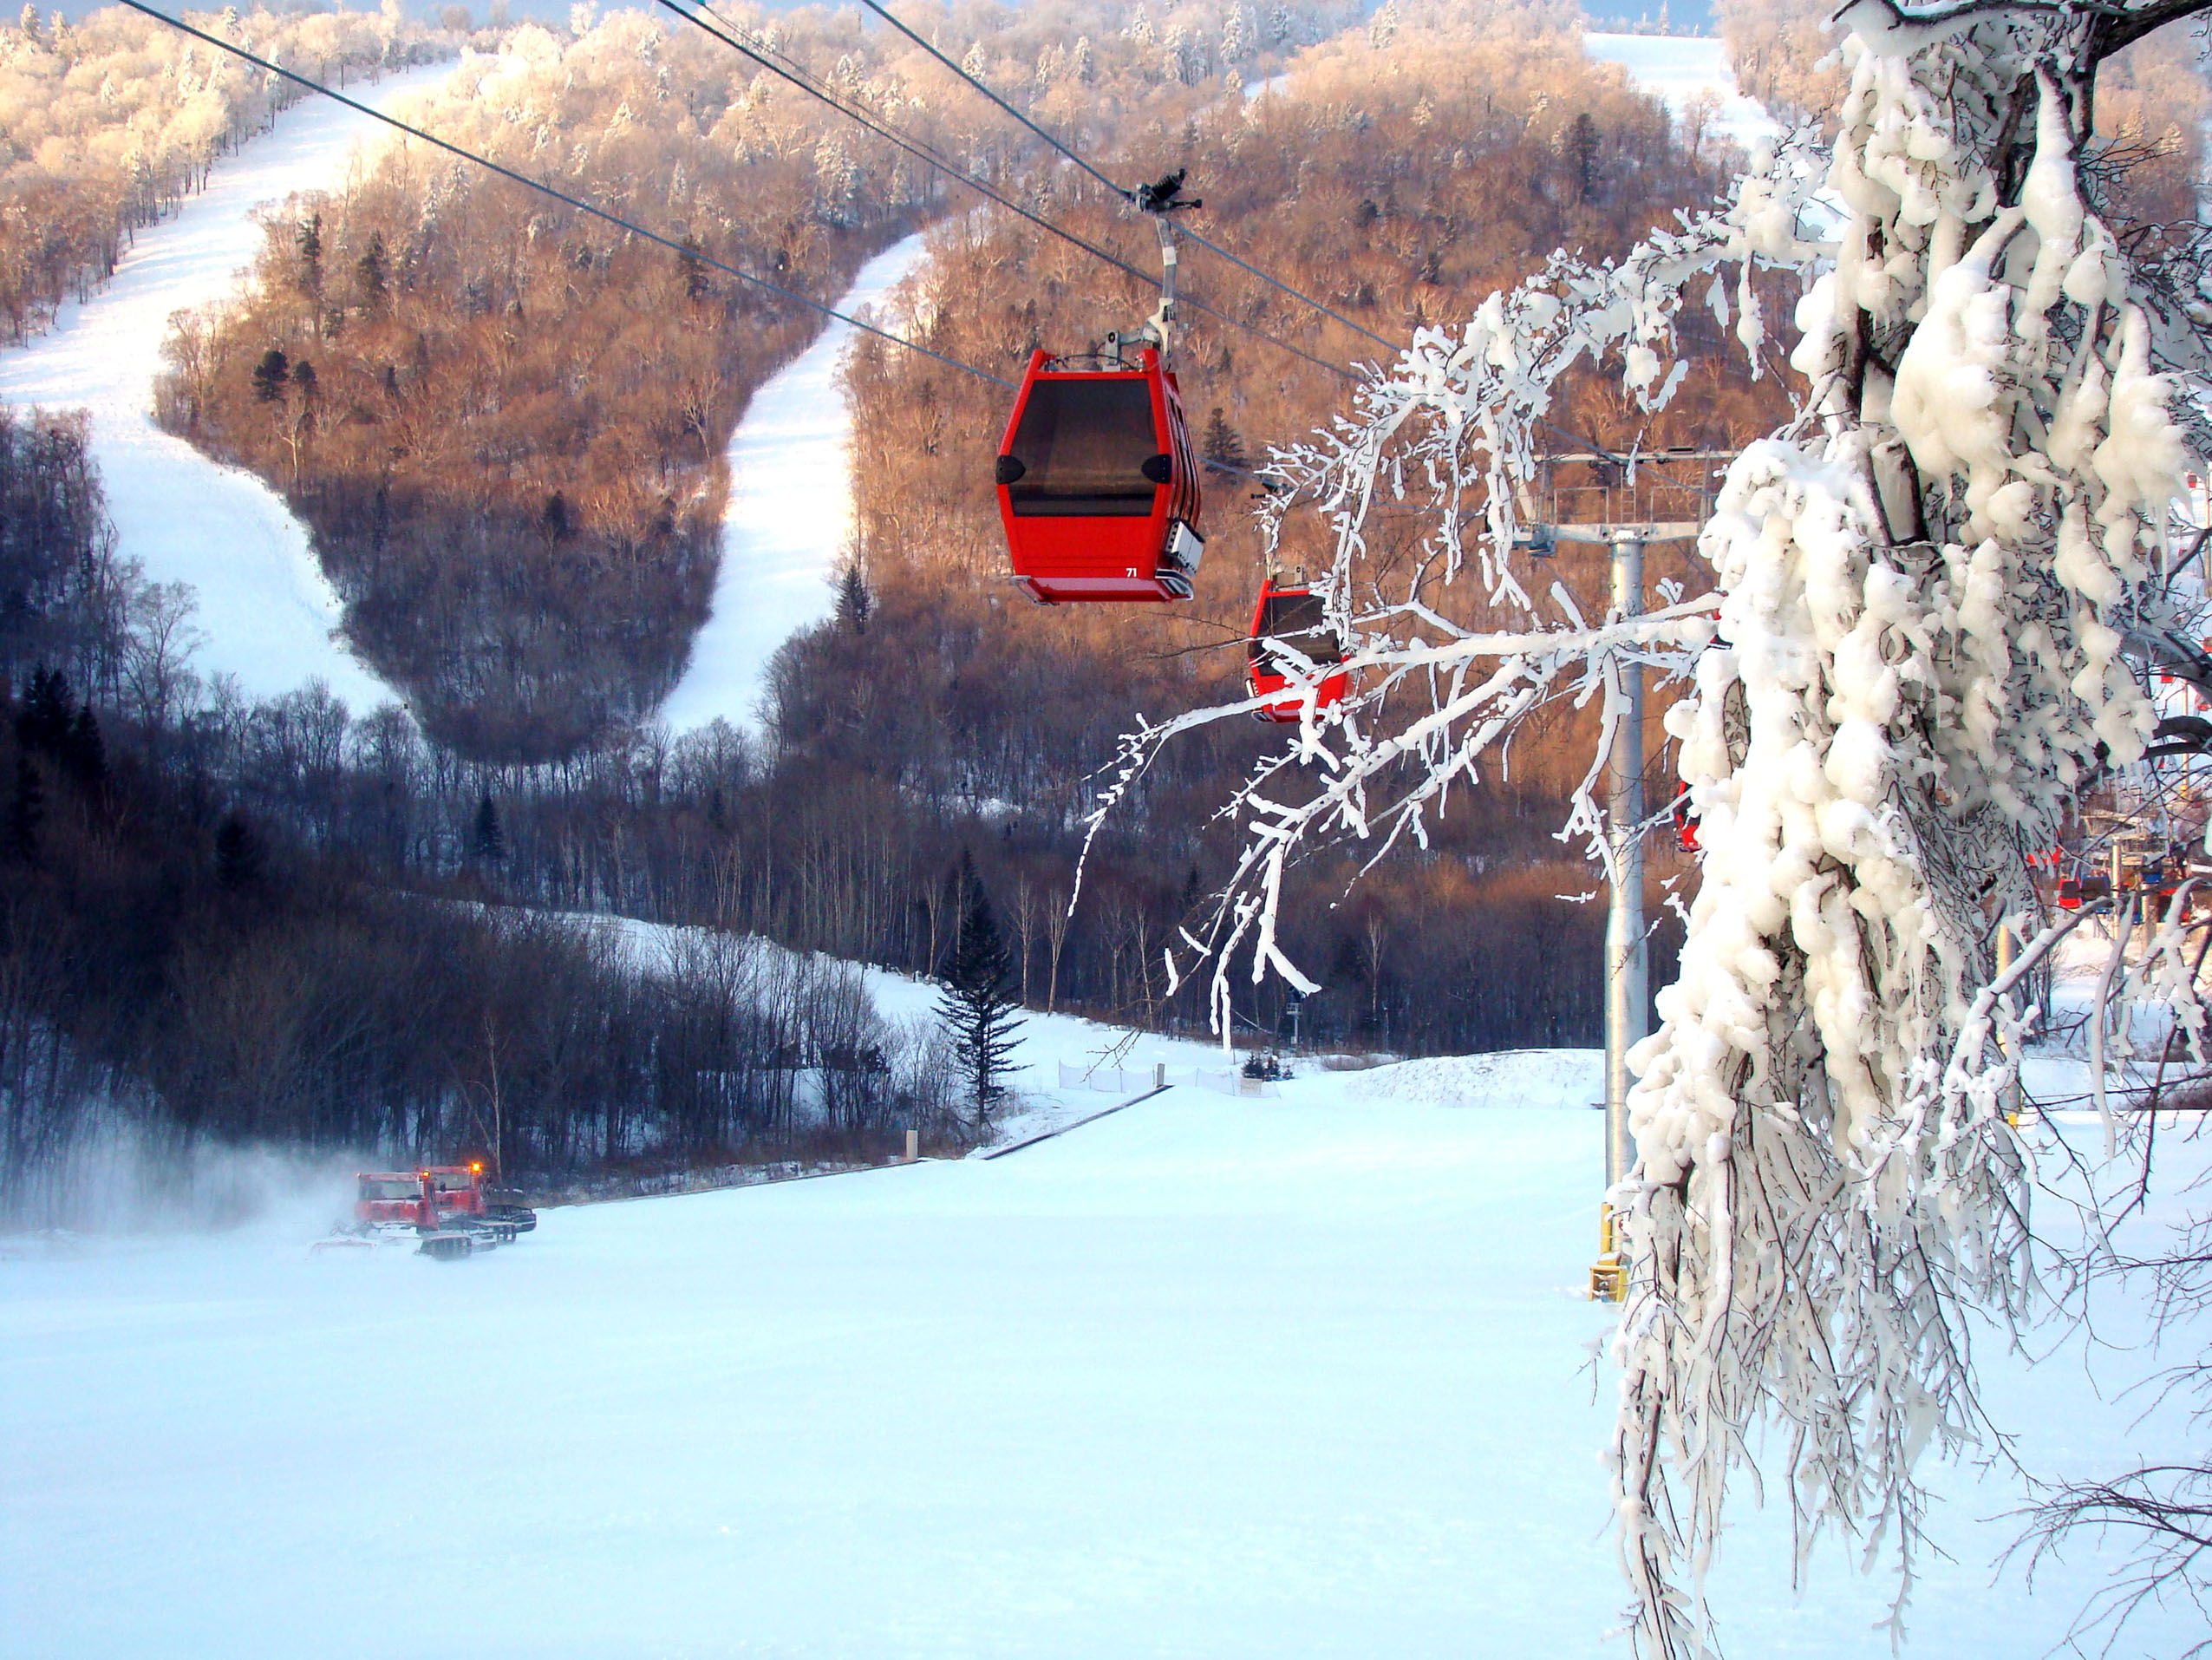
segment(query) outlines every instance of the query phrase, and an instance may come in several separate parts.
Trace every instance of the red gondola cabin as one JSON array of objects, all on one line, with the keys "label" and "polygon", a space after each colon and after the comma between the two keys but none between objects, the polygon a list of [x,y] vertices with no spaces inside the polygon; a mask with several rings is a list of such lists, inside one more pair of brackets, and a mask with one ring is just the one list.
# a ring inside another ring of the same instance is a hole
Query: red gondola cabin
[{"label": "red gondola cabin", "polygon": [[1684,786],[1679,792],[1673,804],[1672,815],[1677,833],[1679,845],[1682,852],[1694,853],[1700,851],[1699,834],[1699,817],[1693,807],[1691,794],[1687,787]]},{"label": "red gondola cabin", "polygon": [[[1346,655],[1342,638],[1328,625],[1323,597],[1304,585],[1276,588],[1271,577],[1263,583],[1256,610],[1248,649],[1247,681],[1251,695],[1270,699],[1254,713],[1257,720],[1289,724],[1300,721],[1306,702],[1306,669],[1271,649],[1278,641],[1318,667],[1342,663]],[[1320,676],[1313,699],[1317,711],[1341,702],[1348,689],[1349,673],[1341,669]]]},{"label": "red gondola cabin", "polygon": [[1155,602],[1189,598],[1204,547],[1198,531],[1201,493],[1174,375],[1162,368],[1157,350],[1145,349],[1132,367],[1062,369],[1042,350],[1034,351],[1003,439],[996,464],[997,491],[1016,584],[1041,604],[1081,601]]}]

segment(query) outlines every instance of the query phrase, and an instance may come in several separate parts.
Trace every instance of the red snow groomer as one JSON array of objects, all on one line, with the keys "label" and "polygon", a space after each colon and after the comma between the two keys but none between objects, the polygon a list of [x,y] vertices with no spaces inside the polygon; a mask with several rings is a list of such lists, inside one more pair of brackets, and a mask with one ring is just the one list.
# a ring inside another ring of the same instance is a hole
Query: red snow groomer
[{"label": "red snow groomer", "polygon": [[535,1212],[504,1194],[487,1197],[480,1163],[466,1166],[424,1167],[415,1172],[367,1172],[359,1173],[352,1233],[365,1240],[415,1240],[419,1253],[446,1261],[511,1242],[536,1225]]},{"label": "red snow groomer", "polygon": [[397,1172],[371,1173],[360,1173],[353,1217],[357,1228],[367,1229],[388,1226],[434,1227],[434,1209],[427,1173]]}]

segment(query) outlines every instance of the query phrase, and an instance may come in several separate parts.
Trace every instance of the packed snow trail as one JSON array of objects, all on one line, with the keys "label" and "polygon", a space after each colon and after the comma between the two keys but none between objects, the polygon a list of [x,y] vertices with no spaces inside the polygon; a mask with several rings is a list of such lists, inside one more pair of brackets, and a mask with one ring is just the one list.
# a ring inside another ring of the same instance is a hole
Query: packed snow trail
[{"label": "packed snow trail", "polygon": [[1711,134],[1747,147],[1760,140],[1776,137],[1782,130],[1759,103],[1738,91],[1727,60],[1726,42],[1716,37],[1655,36],[1588,32],[1582,37],[1585,52],[1591,58],[1621,63],[1641,87],[1657,95],[1678,118],[1698,94],[1710,93],[1719,101],[1719,113],[1706,129]]},{"label": "packed snow trail", "polygon": [[[199,671],[234,675],[250,696],[281,695],[317,676],[359,711],[393,698],[394,692],[348,650],[336,635],[343,608],[322,572],[305,531],[276,493],[247,471],[219,466],[153,425],[151,391],[172,313],[225,298],[264,244],[254,211],[297,192],[337,186],[355,144],[383,130],[366,118],[323,98],[310,98],[278,114],[273,129],[215,165],[207,191],[186,199],[174,216],[139,232],[111,281],[84,303],[66,303],[51,330],[22,347],[0,350],[0,399],[19,408],[89,409],[93,442],[121,555],[139,560],[152,582],[190,584],[198,597]],[[355,95],[381,109],[444,78],[453,66],[440,63],[390,77]]]},{"label": "packed snow trail", "polygon": [[[720,716],[740,727],[752,724],[773,652],[791,636],[826,618],[834,609],[833,576],[845,552],[854,516],[848,455],[850,418],[838,372],[852,327],[833,322],[806,351],[757,389],[727,449],[730,488],[711,616],[694,639],[688,670],[662,707],[662,717],[675,729],[695,729]],[[836,308],[849,314],[865,305],[878,308],[922,257],[924,238],[916,233],[867,262]]]},{"label": "packed snow trail", "polygon": [[[0,1580],[10,1660],[106,1654],[196,1660],[239,1646],[338,1660],[444,1659],[754,1654],[858,1660],[1527,1657],[1611,1660],[1619,1585],[1601,1464],[1614,1374],[1587,1366],[1613,1311],[1583,1300],[1600,1177],[1596,1114],[1522,1105],[1517,1089],[1462,1109],[1354,1094],[1387,1075],[1314,1073],[1262,1102],[1178,1088],[1007,1160],[940,1162],[750,1190],[549,1211],[521,1244],[465,1264],[303,1248],[343,1203],[342,1185],[276,1225],[221,1238],[0,1243]],[[2023,1593],[1989,1571],[2021,1489],[1949,1469],[1917,1593],[1910,1655],[2030,1660],[2050,1649],[2107,1562],[2085,1541]],[[1732,1653],[1767,1660],[1873,1660],[1886,1585],[1824,1547],[1792,1597],[1785,1516],[1744,1507],[1714,1579]],[[2076,1475],[2186,1444],[2170,1413],[2129,1442],[2136,1407],[2095,1401],[2072,1344],[2031,1368],[1987,1344],[1993,1404],[2031,1468]],[[2202,1635],[2176,1611],[2135,1634],[2154,1650]],[[2138,1334],[2114,1309],[2108,1336]]]}]

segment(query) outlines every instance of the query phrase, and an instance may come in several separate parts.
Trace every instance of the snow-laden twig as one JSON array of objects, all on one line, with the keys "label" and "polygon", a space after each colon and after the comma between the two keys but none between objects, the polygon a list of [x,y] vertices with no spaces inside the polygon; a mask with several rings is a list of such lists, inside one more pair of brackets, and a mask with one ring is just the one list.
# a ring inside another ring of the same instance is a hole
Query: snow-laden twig
[{"label": "snow-laden twig", "polygon": [[[2024,1151],[2003,1114],[2022,1028],[1993,963],[1999,926],[2040,912],[2027,856],[2054,846],[2079,786],[2141,755],[2156,716],[2123,648],[2189,620],[2171,589],[2169,513],[2189,455],[2176,407],[2202,387],[2202,338],[2155,303],[2085,191],[2081,153],[2096,63],[2128,10],[1981,1],[1922,16],[1865,0],[1843,49],[1852,78],[1832,146],[1800,135],[1776,147],[1718,212],[1686,218],[1608,266],[1561,256],[1454,330],[1426,329],[1333,430],[1274,457],[1294,489],[1262,510],[1271,546],[1290,512],[1319,513],[1336,550],[1326,592],[1359,689],[1339,706],[1308,705],[1287,749],[1258,763],[1226,804],[1247,840],[1210,925],[1185,942],[1214,960],[1214,1011],[1224,1020],[1231,959],[1306,985],[1274,932],[1286,871],[1300,852],[1328,840],[1421,844],[1452,784],[1477,782],[1528,713],[1555,696],[1595,703],[1602,757],[1618,728],[1621,663],[1652,664],[1689,683],[1665,719],[1700,831],[1702,868],[1675,983],[1658,994],[1661,1028],[1633,1053],[1635,1167],[1615,1194],[1631,1276],[1613,1353],[1623,1373],[1612,1454],[1618,1536],[1639,1652],[1674,1657],[1707,1650],[1704,1583],[1755,1424],[1780,1425],[1769,1475],[1793,1507],[1801,1553],[1830,1529],[1896,1562],[1900,1633],[1926,1506],[1914,1471],[1924,1451],[1987,1442],[1971,1366],[1968,1310],[2016,1322],[2035,1293]],[[1758,368],[1772,334],[1752,278],[1762,265],[1802,274],[1791,365],[1808,383],[1799,418],[1732,462],[1700,544],[1715,594],[1645,617],[1485,633],[1449,621],[1432,590],[1355,613],[1354,591],[1372,591],[1371,515],[1411,500],[1430,516],[1417,578],[1471,577],[1485,607],[1534,617],[1515,489],[1535,475],[1561,375],[1577,366],[1609,372],[1648,410],[1682,383],[1674,326],[1686,302],[1706,304]],[[1099,813],[1127,801],[1164,742],[1257,707],[1257,698],[1142,727],[1126,740]],[[2174,929],[2108,997],[2155,985],[2195,1040],[2203,1023]],[[1563,828],[1606,859],[1595,755]],[[1820,191],[1833,235],[1804,235]]]}]

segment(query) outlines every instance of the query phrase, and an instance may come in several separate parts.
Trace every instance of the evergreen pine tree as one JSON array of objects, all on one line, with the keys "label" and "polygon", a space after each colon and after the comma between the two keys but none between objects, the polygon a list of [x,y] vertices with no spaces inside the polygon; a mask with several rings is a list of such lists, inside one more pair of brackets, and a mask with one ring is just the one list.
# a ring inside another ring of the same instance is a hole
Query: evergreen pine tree
[{"label": "evergreen pine tree", "polygon": [[1006,1092],[1001,1082],[1019,1024],[1017,1000],[1008,986],[1011,958],[989,899],[969,856],[963,853],[959,883],[963,906],[956,941],[942,976],[937,1012],[951,1036],[953,1049],[979,1127],[987,1123],[992,1109]]},{"label": "evergreen pine tree", "polygon": [[359,308],[364,316],[374,316],[382,309],[388,286],[388,258],[386,248],[381,232],[373,233],[368,248],[356,264],[356,296]]},{"label": "evergreen pine tree", "polygon": [[299,223],[295,235],[299,265],[299,284],[303,292],[320,298],[323,282],[322,263],[323,249],[322,239],[321,216],[319,211],[312,213]]},{"label": "evergreen pine tree", "polygon": [[480,862],[497,863],[503,861],[506,852],[502,826],[494,803],[487,789],[482,795],[474,824],[472,839],[472,853]]},{"label": "evergreen pine tree", "polygon": [[682,241],[679,262],[687,298],[695,303],[705,298],[711,293],[709,268],[703,259],[703,247],[695,236],[688,235]]},{"label": "evergreen pine tree", "polygon": [[8,856],[25,863],[35,863],[38,856],[39,830],[43,814],[42,790],[36,769],[27,751],[18,750],[16,781],[6,825],[5,851]]},{"label": "evergreen pine tree", "polygon": [[264,402],[273,402],[281,400],[290,376],[289,363],[285,353],[273,345],[264,352],[251,371],[251,379],[257,399]]},{"label": "evergreen pine tree", "polygon": [[88,703],[79,709],[69,726],[66,740],[60,748],[60,758],[66,771],[79,785],[93,790],[105,783],[108,774],[103,737],[97,720]]},{"label": "evergreen pine tree", "polygon": [[837,610],[840,624],[856,637],[865,635],[873,607],[873,598],[856,557],[848,559],[839,581]]},{"label": "evergreen pine tree", "polygon": [[1210,411],[1202,439],[1202,454],[1206,461],[1233,469],[1248,468],[1249,462],[1240,435],[1227,419],[1223,408],[1216,405]]},{"label": "evergreen pine tree", "polygon": [[217,882],[225,890],[235,893],[258,883],[262,871],[262,848],[243,814],[235,808],[227,814],[218,828],[215,842]]},{"label": "evergreen pine tree", "polygon": [[1578,199],[1588,200],[1595,184],[1600,136],[1595,122],[1585,110],[1576,115],[1569,131],[1567,147],[1575,171]]},{"label": "evergreen pine tree", "polygon": [[66,742],[74,711],[74,698],[65,673],[40,665],[32,672],[16,721],[17,738],[26,749],[59,756]]}]

